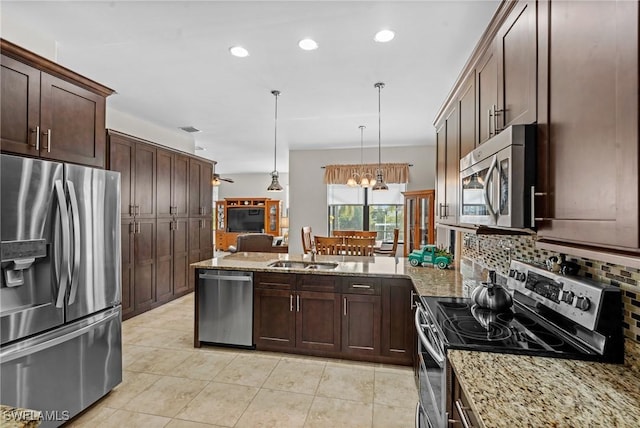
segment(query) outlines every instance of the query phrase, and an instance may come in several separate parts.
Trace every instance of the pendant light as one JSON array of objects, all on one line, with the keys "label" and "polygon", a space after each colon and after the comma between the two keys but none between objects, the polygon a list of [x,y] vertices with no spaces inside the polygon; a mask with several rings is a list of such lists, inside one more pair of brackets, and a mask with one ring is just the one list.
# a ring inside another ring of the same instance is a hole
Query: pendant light
[{"label": "pendant light", "polygon": [[273,192],[279,192],[283,190],[283,188],[280,184],[278,180],[278,173],[276,165],[277,157],[277,113],[278,109],[277,108],[278,96],[280,95],[280,91],[276,90],[272,90],[271,92],[275,97],[275,118],[274,149],[274,168],[271,174],[272,181],[266,191]]},{"label": "pendant light", "polygon": [[378,89],[378,123],[379,127],[378,144],[378,168],[376,172],[376,182],[372,189],[374,191],[384,190],[388,190],[388,186],[385,184],[382,170],[381,165],[381,105],[380,98],[381,90],[386,85],[382,82],[378,82],[373,85]]},{"label": "pendant light", "polygon": [[359,186],[365,188],[374,186],[376,182],[372,175],[364,170],[363,153],[363,132],[366,127],[367,126],[361,125],[359,127],[361,135],[361,161],[360,168],[359,172],[354,170],[350,178],[348,179],[346,184],[350,187],[354,187]]}]

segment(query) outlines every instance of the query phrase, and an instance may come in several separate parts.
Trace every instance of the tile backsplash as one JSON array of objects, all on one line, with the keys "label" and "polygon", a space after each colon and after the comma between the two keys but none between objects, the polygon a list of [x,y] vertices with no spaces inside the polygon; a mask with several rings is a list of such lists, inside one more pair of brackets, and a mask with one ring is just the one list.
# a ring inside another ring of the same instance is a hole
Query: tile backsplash
[{"label": "tile backsplash", "polygon": [[[478,263],[503,275],[507,275],[511,258],[534,263],[544,263],[549,257],[558,255],[558,253],[539,249],[535,247],[535,238],[530,236],[480,235],[462,234],[462,256],[473,260]],[[624,328],[625,336],[640,343],[640,270],[619,265],[567,255],[565,260],[575,262],[581,267],[577,275],[589,278],[605,283],[621,287],[624,309]]]}]

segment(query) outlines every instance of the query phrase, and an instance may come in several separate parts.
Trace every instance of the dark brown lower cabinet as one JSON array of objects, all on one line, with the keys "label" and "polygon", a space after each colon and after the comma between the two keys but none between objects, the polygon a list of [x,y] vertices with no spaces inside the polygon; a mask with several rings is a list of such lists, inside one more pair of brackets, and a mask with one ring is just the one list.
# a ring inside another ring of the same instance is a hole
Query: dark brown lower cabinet
[{"label": "dark brown lower cabinet", "polygon": [[347,354],[369,356],[378,355],[380,351],[381,301],[380,296],[372,295],[342,294],[342,352]]},{"label": "dark brown lower cabinet", "polygon": [[410,280],[391,280],[368,277],[354,277],[254,272],[254,339],[257,349],[335,357],[410,365],[413,359],[415,337],[412,333],[411,304],[410,300],[412,287]]},{"label": "dark brown lower cabinet", "polygon": [[188,219],[184,218],[174,218],[173,241],[173,295],[176,297],[184,294],[189,291],[189,275],[190,271],[189,266],[188,233]]},{"label": "dark brown lower cabinet", "polygon": [[332,352],[338,352],[340,348],[340,295],[335,293],[311,292],[297,291],[295,295],[296,341],[296,348],[302,349]]},{"label": "dark brown lower cabinet", "polygon": [[157,219],[156,262],[156,284],[157,302],[164,302],[170,300],[173,295],[173,231],[174,223],[172,219]]},{"label": "dark brown lower cabinet", "polygon": [[125,317],[134,311],[133,285],[135,280],[134,277],[134,248],[133,219],[121,220],[121,267],[122,271],[121,284],[121,293],[122,315]]},{"label": "dark brown lower cabinet", "polygon": [[[254,340],[257,348],[262,349],[288,351],[301,350],[328,352],[338,352],[340,348],[340,307],[339,294],[329,292],[301,291],[296,290],[296,274],[280,274],[256,273],[254,277]],[[318,286],[323,287],[327,285],[325,280]]]},{"label": "dark brown lower cabinet", "polygon": [[156,223],[154,219],[135,219],[134,226],[134,258],[135,262],[134,271],[134,281],[135,285],[134,296],[134,310],[137,311],[151,307],[156,300],[155,265]]},{"label": "dark brown lower cabinet", "polygon": [[416,350],[416,334],[413,322],[412,295],[413,285],[410,279],[396,279],[384,278],[382,290],[381,288],[382,312],[381,355],[387,357],[400,364],[412,364]]},{"label": "dark brown lower cabinet", "polygon": [[470,405],[470,402],[455,375],[455,370],[450,370],[451,380],[450,384],[451,386],[449,397],[450,401],[447,406],[449,410],[450,419],[449,424],[450,428],[467,427],[471,428],[481,426]]}]

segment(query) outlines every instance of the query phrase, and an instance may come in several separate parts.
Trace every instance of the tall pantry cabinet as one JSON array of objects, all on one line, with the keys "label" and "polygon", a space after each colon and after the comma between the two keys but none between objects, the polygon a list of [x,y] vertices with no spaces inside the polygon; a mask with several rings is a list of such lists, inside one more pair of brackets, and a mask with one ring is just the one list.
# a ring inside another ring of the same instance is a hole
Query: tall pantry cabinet
[{"label": "tall pantry cabinet", "polygon": [[[211,193],[211,184],[213,165],[210,161],[168,149],[116,131],[108,130],[108,153],[109,169],[121,172],[121,207],[123,316],[127,318],[136,315],[182,295],[194,289],[194,270],[189,268],[189,263],[213,257]],[[199,205],[193,218],[190,209],[195,199]]]}]

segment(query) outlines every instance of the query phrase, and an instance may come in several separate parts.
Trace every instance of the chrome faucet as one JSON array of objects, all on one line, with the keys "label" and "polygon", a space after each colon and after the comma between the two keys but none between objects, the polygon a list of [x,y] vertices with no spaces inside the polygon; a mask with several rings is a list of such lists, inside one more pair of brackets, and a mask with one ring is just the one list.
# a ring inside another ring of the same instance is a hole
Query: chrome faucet
[{"label": "chrome faucet", "polygon": [[311,252],[311,261],[314,262],[316,261],[316,257],[317,251],[315,248],[312,248],[310,252]]}]

